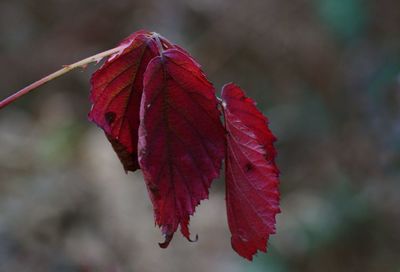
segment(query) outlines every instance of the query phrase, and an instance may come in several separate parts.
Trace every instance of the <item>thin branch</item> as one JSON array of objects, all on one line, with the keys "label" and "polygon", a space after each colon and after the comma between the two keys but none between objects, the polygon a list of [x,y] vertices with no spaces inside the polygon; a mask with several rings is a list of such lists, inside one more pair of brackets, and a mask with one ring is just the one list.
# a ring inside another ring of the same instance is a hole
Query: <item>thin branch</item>
[{"label": "thin branch", "polygon": [[75,69],[80,67],[85,68],[89,64],[94,62],[98,62],[105,57],[118,53],[120,53],[126,48],[125,44],[119,46],[114,48],[97,54],[79,61],[72,64],[63,66],[63,68],[37,81],[22,89],[10,96],[1,101],[0,102],[0,109],[5,107],[19,98],[32,91],[52,80],[53,80]]}]

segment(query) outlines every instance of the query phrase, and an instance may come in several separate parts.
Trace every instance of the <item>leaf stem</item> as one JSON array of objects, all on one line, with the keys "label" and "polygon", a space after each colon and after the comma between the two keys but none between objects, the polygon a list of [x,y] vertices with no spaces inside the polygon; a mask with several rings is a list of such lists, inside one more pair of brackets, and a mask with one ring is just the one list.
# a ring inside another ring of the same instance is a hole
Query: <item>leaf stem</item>
[{"label": "leaf stem", "polygon": [[155,32],[153,32],[153,36],[156,42],[157,46],[160,56],[162,62],[164,62],[164,57],[163,53],[164,51],[163,46],[161,42],[159,34]]},{"label": "leaf stem", "polygon": [[50,81],[55,79],[75,69],[80,67],[85,68],[89,64],[94,62],[98,62],[105,57],[109,56],[113,54],[120,53],[127,47],[124,44],[109,50],[102,52],[79,61],[69,65],[64,65],[62,69],[50,74],[35,82],[29,85],[8,97],[1,101],[0,102],[0,109],[1,109],[28,93],[34,90]]}]

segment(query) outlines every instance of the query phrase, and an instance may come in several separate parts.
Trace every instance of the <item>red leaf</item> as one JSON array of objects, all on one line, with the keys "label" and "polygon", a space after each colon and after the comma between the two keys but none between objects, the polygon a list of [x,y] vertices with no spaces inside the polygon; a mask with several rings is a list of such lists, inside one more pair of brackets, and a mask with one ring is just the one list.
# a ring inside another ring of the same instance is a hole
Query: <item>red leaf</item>
[{"label": "red leaf", "polygon": [[213,87],[202,72],[199,65],[185,52],[176,47],[164,51],[161,56],[155,57],[149,64],[144,77],[144,89],[141,103],[139,137],[139,163],[144,174],[149,193],[154,207],[156,224],[160,226],[166,239],[160,246],[166,247],[180,224],[182,234],[189,239],[189,216],[195,212],[195,208],[203,199],[208,198],[208,190],[213,179],[218,176],[224,154],[225,133],[220,121],[220,117]]},{"label": "red leaf", "polygon": [[156,42],[153,33],[139,30],[124,40],[121,44],[126,46],[122,52],[113,55],[108,58],[102,67],[93,74],[91,80],[91,91],[90,98],[93,105],[88,118],[103,129],[106,135],[120,159],[126,171],[130,170],[133,171],[139,168],[137,156],[137,150],[139,119],[139,111],[143,85],[143,75],[150,60],[159,54]]},{"label": "red leaf", "polygon": [[166,241],[159,246],[167,247],[179,225],[183,235],[190,241],[189,220],[199,202],[207,197],[212,180],[218,177],[224,155],[226,160],[226,176],[228,221],[232,236],[232,246],[241,255],[249,259],[259,250],[265,251],[269,235],[275,231],[275,217],[279,210],[278,171],[274,162],[276,153],[273,144],[275,138],[267,128],[267,120],[256,108],[253,101],[245,96],[239,88],[232,84],[223,87],[223,103],[226,126],[226,132],[220,122],[220,115],[214,89],[201,70],[199,65],[184,49],[172,44],[158,34],[139,30],[122,42],[123,50],[108,58],[104,65],[92,76],[91,100],[93,105],[88,117],[104,130],[106,135],[120,159],[126,171],[142,168],[149,194],[154,207],[156,224],[161,227]]},{"label": "red leaf", "polygon": [[273,146],[275,139],[267,125],[267,119],[255,106],[254,101],[246,97],[241,89],[233,84],[228,84],[223,87],[222,95],[227,134],[226,177],[226,201],[229,227],[232,235],[231,240],[233,249],[240,255],[250,260],[258,250],[265,251],[269,235],[275,233],[276,214],[280,212],[279,205],[278,178],[279,172],[274,161],[276,152]]}]

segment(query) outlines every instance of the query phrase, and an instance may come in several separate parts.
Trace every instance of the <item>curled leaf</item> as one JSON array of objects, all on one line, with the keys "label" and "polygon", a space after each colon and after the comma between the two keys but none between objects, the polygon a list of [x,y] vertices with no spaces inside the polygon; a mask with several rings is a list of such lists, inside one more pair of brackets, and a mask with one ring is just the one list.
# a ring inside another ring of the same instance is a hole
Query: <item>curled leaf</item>
[{"label": "curled leaf", "polygon": [[267,119],[256,107],[254,101],[247,97],[239,87],[233,84],[228,84],[223,87],[222,95],[227,134],[226,173],[226,202],[229,227],[232,235],[231,242],[233,249],[240,255],[250,260],[258,250],[265,251],[269,235],[275,233],[276,214],[280,212],[279,205],[278,177],[279,173],[274,161],[276,153],[273,143],[275,139],[267,125]]},{"label": "curled leaf", "polygon": [[103,129],[106,135],[120,159],[126,171],[130,170],[133,171],[139,168],[137,156],[137,150],[139,119],[139,110],[143,87],[143,76],[149,62],[153,58],[159,54],[156,42],[152,32],[138,31],[133,34],[120,43],[123,50],[109,57],[102,66],[92,75],[91,82],[91,89],[90,98],[93,105],[88,118]]}]

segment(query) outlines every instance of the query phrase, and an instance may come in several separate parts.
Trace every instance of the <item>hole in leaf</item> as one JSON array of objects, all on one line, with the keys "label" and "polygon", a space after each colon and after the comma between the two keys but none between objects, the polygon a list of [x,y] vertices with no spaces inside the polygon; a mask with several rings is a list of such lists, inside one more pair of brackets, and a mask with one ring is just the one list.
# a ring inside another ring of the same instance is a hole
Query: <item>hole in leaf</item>
[{"label": "hole in leaf", "polygon": [[244,169],[246,173],[251,171],[254,167],[255,166],[251,163],[249,162],[245,165]]},{"label": "hole in leaf", "polygon": [[104,118],[105,116],[105,119],[108,124],[109,125],[110,125],[114,122],[116,117],[116,113],[114,112],[106,112]]}]

